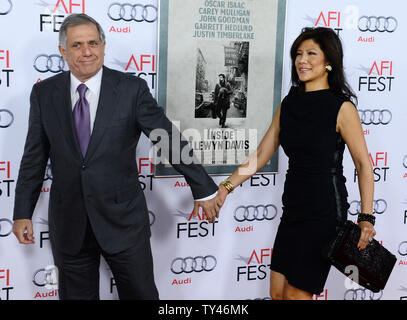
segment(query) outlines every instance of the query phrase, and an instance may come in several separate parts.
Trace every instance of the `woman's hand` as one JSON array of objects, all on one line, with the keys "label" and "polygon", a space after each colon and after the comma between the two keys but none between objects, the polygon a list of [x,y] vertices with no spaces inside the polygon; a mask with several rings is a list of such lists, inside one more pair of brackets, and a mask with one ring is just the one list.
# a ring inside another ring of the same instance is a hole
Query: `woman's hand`
[{"label": "woman's hand", "polygon": [[367,221],[362,221],[358,223],[358,224],[361,230],[361,234],[360,239],[357,246],[359,250],[364,250],[376,234],[376,232],[371,223]]},{"label": "woman's hand", "polygon": [[219,207],[221,207],[225,201],[227,196],[229,193],[227,189],[222,185],[220,185],[218,189],[217,195],[215,199],[216,202]]}]

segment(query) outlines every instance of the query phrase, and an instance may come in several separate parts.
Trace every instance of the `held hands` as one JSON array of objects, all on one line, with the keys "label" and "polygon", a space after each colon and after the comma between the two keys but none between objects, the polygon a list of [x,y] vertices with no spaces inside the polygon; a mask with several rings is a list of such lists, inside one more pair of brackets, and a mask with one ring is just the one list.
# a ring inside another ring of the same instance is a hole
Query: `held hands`
[{"label": "held hands", "polygon": [[217,217],[218,219],[219,215],[220,209],[222,207],[225,200],[229,192],[228,192],[224,186],[220,185],[216,196],[212,199],[204,201],[194,201],[194,209],[193,213],[194,217],[196,217],[199,211],[199,207],[201,207],[209,222],[214,223]]},{"label": "held hands", "polygon": [[194,201],[194,205],[193,216],[195,217],[198,215],[199,211],[199,207],[201,207],[204,214],[209,222],[214,223],[215,219],[219,217],[220,206],[218,204],[216,200],[217,197],[216,197],[209,200],[201,201]]},{"label": "held hands", "polygon": [[360,239],[357,246],[359,250],[364,250],[376,234],[376,232],[371,222],[366,221],[362,221],[358,223],[358,224],[361,229],[361,234]]},{"label": "held hands", "polygon": [[33,230],[32,221],[29,219],[16,219],[13,224],[13,232],[17,238],[20,244],[34,244]]}]

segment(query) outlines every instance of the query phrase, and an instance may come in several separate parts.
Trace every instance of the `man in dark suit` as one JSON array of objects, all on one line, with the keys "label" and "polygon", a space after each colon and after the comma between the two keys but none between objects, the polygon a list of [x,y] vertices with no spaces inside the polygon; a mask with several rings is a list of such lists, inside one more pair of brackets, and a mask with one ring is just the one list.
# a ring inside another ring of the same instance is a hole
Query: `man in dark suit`
[{"label": "man in dark suit", "polygon": [[215,99],[214,102],[216,106],[218,114],[219,120],[219,125],[223,128],[227,127],[225,126],[227,111],[230,107],[230,96],[233,92],[233,91],[230,85],[226,80],[225,74],[219,74],[219,83],[215,85],[214,95]]},{"label": "man in dark suit", "polygon": [[[50,157],[53,176],[49,205],[49,226],[52,251],[59,276],[59,295],[61,299],[99,299],[99,275],[100,255],[104,257],[111,269],[116,283],[120,299],[159,299],[154,280],[150,238],[149,217],[145,199],[138,178],[135,150],[141,133],[148,135],[155,129],[165,129],[172,139],[173,127],[153,98],[145,81],[139,78],[104,67],[105,36],[101,27],[95,20],[84,14],[72,14],[66,18],[61,26],[59,36],[59,48],[71,72],[64,72],[34,85],[30,97],[30,111],[28,132],[16,187],[13,231],[21,244],[34,243],[31,218],[41,190],[45,168]],[[181,163],[171,163],[184,176],[191,188],[194,199],[194,214],[201,207],[212,223],[220,210],[214,198],[218,188],[202,167],[196,164],[184,164],[181,158]],[[180,141],[181,149],[187,145],[187,141]]]}]

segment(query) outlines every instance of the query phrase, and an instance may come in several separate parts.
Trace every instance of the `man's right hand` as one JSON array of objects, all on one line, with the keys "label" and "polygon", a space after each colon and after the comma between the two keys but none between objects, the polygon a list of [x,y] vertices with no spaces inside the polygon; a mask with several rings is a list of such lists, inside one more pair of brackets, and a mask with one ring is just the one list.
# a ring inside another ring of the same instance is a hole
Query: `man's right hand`
[{"label": "man's right hand", "polygon": [[33,230],[32,221],[29,219],[16,219],[13,224],[13,232],[17,238],[20,244],[34,244]]}]

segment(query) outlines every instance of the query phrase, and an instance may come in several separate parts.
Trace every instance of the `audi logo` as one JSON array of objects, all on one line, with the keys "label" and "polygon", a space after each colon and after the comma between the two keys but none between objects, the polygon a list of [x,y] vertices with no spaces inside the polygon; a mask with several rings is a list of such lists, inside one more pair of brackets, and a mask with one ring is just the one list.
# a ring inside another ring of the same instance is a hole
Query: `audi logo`
[{"label": "audi logo", "polygon": [[37,286],[42,287],[44,286],[48,288],[49,287],[53,287],[53,288],[57,287],[58,283],[58,270],[56,266],[47,266],[47,267],[36,270],[33,277],[33,283]]},{"label": "audi logo", "polygon": [[391,16],[390,17],[378,16],[380,17],[372,16],[362,16],[361,18],[360,16],[358,23],[358,27],[361,32],[368,32],[366,31],[375,32],[387,32],[391,33],[395,31],[398,27],[398,23],[397,19]]},{"label": "audi logo", "polygon": [[377,109],[368,109],[364,110],[358,110],[359,115],[361,120],[361,123],[365,125],[378,125],[380,124],[385,125],[389,124],[392,119],[392,114],[390,110],[386,109],[381,110]]},{"label": "audi logo", "polygon": [[171,271],[175,274],[187,273],[207,271],[208,272],[214,270],[217,264],[217,261],[215,257],[211,255],[206,256],[188,257],[184,258],[178,257],[173,260],[171,266]]},{"label": "audi logo", "polygon": [[407,155],[405,156],[404,157],[403,161],[403,165],[406,169],[407,167]]},{"label": "audi logo", "polygon": [[12,112],[6,109],[0,109],[0,128],[5,128],[10,127],[14,120],[14,116]]},{"label": "audi logo", "polygon": [[44,180],[43,181],[51,180],[52,182],[53,178],[51,168],[51,164],[47,164],[45,172]]},{"label": "audi logo", "polygon": [[[386,211],[387,207],[387,202],[383,199],[373,200],[373,213],[376,214],[382,214]],[[357,215],[362,212],[361,211],[361,201],[353,200],[355,201],[350,202],[350,206],[348,209],[348,213],[351,215]]]},{"label": "audi logo", "polygon": [[11,220],[4,218],[0,218],[0,237],[5,237],[11,234],[13,225],[13,223]]},{"label": "audi logo", "polygon": [[3,9],[3,6],[0,6],[0,15],[6,15],[11,11],[13,6],[11,0],[4,0],[8,2],[8,7],[7,9]]},{"label": "audi logo", "polygon": [[400,243],[398,249],[398,253],[402,256],[406,256],[407,254],[407,241],[404,241]]},{"label": "audi logo", "polygon": [[156,219],[155,214],[151,211],[147,211],[149,212],[149,217],[150,225],[151,227],[154,223]]},{"label": "audi logo", "polygon": [[277,213],[277,209],[275,205],[271,204],[261,205],[253,206],[255,205],[244,206],[240,206],[235,209],[234,215],[234,219],[239,222],[248,221],[252,221],[256,220],[259,221],[268,220],[272,220],[276,217]]},{"label": "audi logo", "polygon": [[44,54],[40,54],[35,58],[33,66],[35,70],[41,73],[51,72],[52,73],[58,73],[64,71],[65,66],[65,62],[62,56],[55,54],[48,55]]},{"label": "audi logo", "polygon": [[158,17],[158,10],[156,6],[149,4],[148,5],[124,3],[125,4],[115,2],[110,5],[108,10],[108,14],[109,18],[115,21],[123,20],[128,21],[144,22],[151,23],[157,21]]},{"label": "audi logo", "polygon": [[383,295],[383,291],[381,290],[380,292],[376,293],[366,289],[359,288],[357,289],[350,289],[345,292],[344,296],[344,300],[380,300]]}]

